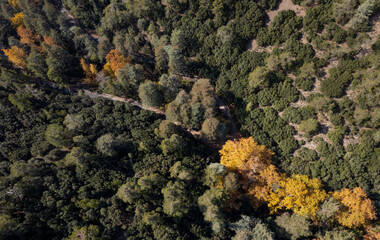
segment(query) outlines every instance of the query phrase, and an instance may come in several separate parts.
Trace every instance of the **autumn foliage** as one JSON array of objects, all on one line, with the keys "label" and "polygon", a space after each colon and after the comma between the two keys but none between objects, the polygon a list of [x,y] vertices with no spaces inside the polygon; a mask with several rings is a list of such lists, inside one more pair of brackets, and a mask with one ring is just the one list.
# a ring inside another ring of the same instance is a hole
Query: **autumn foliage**
[{"label": "autumn foliage", "polygon": [[19,6],[18,5],[18,0],[8,0],[9,5],[13,7]]},{"label": "autumn foliage", "polygon": [[38,34],[34,33],[30,30],[22,26],[18,26],[20,27],[17,27],[17,33],[20,38],[20,42],[24,44],[26,44],[30,46],[34,46],[40,41],[40,37]]},{"label": "autumn foliage", "polygon": [[18,12],[20,13],[17,13],[13,16],[15,17],[10,18],[11,21],[13,26],[16,28],[20,26],[24,25],[23,19],[24,21],[24,16],[23,12]]},{"label": "autumn foliage", "polygon": [[266,203],[273,214],[281,210],[290,210],[301,215],[315,218],[319,209],[321,204],[331,195],[344,206],[334,217],[340,224],[351,228],[358,227],[376,218],[375,213],[375,209],[371,200],[367,198],[366,194],[362,188],[348,189],[344,189],[340,192],[326,193],[320,180],[316,179],[311,179],[305,175],[294,175],[286,178],[285,174],[279,173],[274,165],[270,164],[273,153],[264,146],[257,144],[251,137],[227,142],[220,151],[221,158],[220,163],[226,166],[227,170],[238,174],[240,179],[240,186],[255,208],[259,207],[261,204]]},{"label": "autumn foliage", "polygon": [[111,50],[105,57],[107,61],[106,65],[104,66],[104,70],[110,74],[111,75],[117,75],[117,71],[125,66],[126,64],[131,62],[131,59],[127,57],[124,57],[121,53],[116,50]]},{"label": "autumn foliage", "polygon": [[86,77],[84,80],[85,83],[91,85],[96,85],[96,79],[95,79],[98,72],[97,71],[96,65],[92,64],[88,64],[82,57],[80,60],[80,63],[84,72]]},{"label": "autumn foliage", "polygon": [[345,208],[338,212],[336,216],[335,216],[338,221],[341,225],[346,226],[351,228],[354,227],[358,227],[365,224],[370,220],[376,219],[375,207],[372,202],[367,196],[365,192],[362,188],[358,187],[353,189],[349,189],[345,188],[339,192],[334,192],[333,197],[342,204]]},{"label": "autumn foliage", "polygon": [[9,49],[1,49],[8,58],[10,62],[14,63],[17,67],[21,68],[25,68],[26,66],[26,59],[28,56],[24,50],[15,46],[13,46]]},{"label": "autumn foliage", "polygon": [[48,36],[44,36],[43,39],[46,44],[51,45],[55,44],[54,40],[50,37]]},{"label": "autumn foliage", "polygon": [[227,141],[223,147],[220,151],[221,159],[221,164],[225,165],[229,170],[233,171],[237,171],[248,177],[249,175],[254,174],[266,168],[270,164],[273,153],[263,145],[258,145],[251,136],[248,138],[243,138],[236,141]]},{"label": "autumn foliage", "polygon": [[322,188],[322,184],[320,180],[316,179],[311,179],[304,175],[293,175],[289,178],[283,177],[277,184],[276,189],[272,190],[270,193],[268,201],[268,205],[273,213],[281,209],[285,209],[294,211],[294,212],[304,216],[315,216],[317,211],[319,210],[319,204],[323,202],[326,198],[327,194]]}]

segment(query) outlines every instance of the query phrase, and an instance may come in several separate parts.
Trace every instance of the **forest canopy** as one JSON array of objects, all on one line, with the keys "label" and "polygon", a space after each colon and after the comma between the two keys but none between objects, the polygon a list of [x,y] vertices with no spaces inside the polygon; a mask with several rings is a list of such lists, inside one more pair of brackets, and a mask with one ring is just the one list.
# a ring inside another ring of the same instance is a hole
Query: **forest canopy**
[{"label": "forest canopy", "polygon": [[380,191],[380,61],[380,2],[375,0],[138,0],[0,0],[0,239],[217,239],[380,239],[379,211]]}]

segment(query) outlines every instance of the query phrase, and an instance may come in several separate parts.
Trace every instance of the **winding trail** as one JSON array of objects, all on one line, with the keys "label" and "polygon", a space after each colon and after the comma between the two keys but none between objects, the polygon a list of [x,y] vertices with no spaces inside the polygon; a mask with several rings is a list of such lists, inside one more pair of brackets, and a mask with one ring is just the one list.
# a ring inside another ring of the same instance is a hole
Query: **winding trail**
[{"label": "winding trail", "polygon": [[[85,95],[91,98],[105,98],[114,101],[123,102],[136,107],[144,110],[153,112],[157,115],[162,117],[166,117],[166,113],[161,109],[147,106],[133,99],[120,97],[109,94],[93,92],[87,89],[82,86],[74,86],[63,88],[61,88],[57,85],[51,82],[44,80],[39,80],[40,84],[46,87],[61,91],[61,92],[74,94],[79,95]],[[240,134],[237,128],[228,106],[222,101],[218,95],[215,95],[215,98],[218,104],[221,111],[226,117],[230,124],[230,134],[226,139],[232,139],[239,138]],[[200,141],[204,144],[213,148],[219,149],[221,146],[217,144],[213,144],[208,142],[203,139],[201,131],[196,131],[191,128],[186,128],[182,126],[179,122],[172,122],[175,124],[183,131],[188,133],[192,135],[196,139]],[[192,81],[197,81],[198,79],[192,77]]]},{"label": "winding trail", "polygon": [[[95,98],[100,97],[109,99],[115,101],[123,102],[142,109],[153,112],[158,115],[162,116],[166,116],[166,113],[162,109],[146,106],[139,102],[133,99],[114,96],[109,94],[93,92],[85,88],[81,87],[69,87],[69,92],[73,92],[77,94],[81,92],[85,95],[91,98]],[[224,115],[228,121],[230,126],[229,127],[230,133],[226,139],[232,139],[238,138],[241,136],[239,131],[231,114],[228,105],[215,93],[215,99],[219,105],[219,109]],[[180,123],[174,122],[179,127],[192,135],[197,139],[209,145],[203,140],[201,132],[190,128],[184,128]],[[62,8],[61,13],[66,15],[70,20],[73,25],[79,27],[79,20],[74,17],[66,8]],[[199,77],[197,76],[189,76],[185,74],[182,74],[182,78],[187,81],[194,83],[198,81]],[[87,29],[84,29],[87,33],[98,41],[101,37],[91,30]],[[58,87],[49,82],[44,83],[56,89],[59,88]],[[213,145],[214,148],[219,146]],[[144,37],[149,38],[148,35]],[[289,0],[283,0],[286,1],[291,1]]]},{"label": "winding trail", "polygon": [[[133,99],[114,96],[109,94],[93,92],[83,88],[79,88],[74,91],[79,95],[81,91],[85,95],[91,98],[95,98],[100,97],[108,99],[113,101],[117,101],[126,103],[141,109],[153,112],[158,115],[165,116],[167,115],[163,110],[157,108],[146,106],[139,102]],[[230,124],[230,129],[231,135],[226,139],[234,139],[240,137],[240,134],[236,126],[228,106],[218,97],[220,96],[215,95],[215,98],[218,104],[221,111],[225,116]],[[172,122],[175,124],[183,131],[190,133],[195,139],[199,140],[203,143],[214,148],[219,148],[219,145],[214,145],[210,143],[205,141],[202,137],[201,131],[196,131],[190,128],[185,128],[178,122]]]}]

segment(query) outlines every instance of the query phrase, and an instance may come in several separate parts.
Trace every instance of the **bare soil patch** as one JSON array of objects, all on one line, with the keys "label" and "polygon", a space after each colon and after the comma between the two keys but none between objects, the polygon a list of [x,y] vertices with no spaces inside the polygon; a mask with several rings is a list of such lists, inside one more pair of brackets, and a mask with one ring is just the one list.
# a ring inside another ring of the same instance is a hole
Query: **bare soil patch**
[{"label": "bare soil patch", "polygon": [[[306,10],[303,7],[296,5],[290,0],[281,0],[279,4],[277,9],[272,11],[268,11],[266,12],[269,18],[269,20],[265,23],[268,27],[274,19],[277,14],[282,11],[291,10],[295,12],[297,16],[302,16],[303,18],[306,14]],[[247,44],[246,49],[249,51],[266,52],[271,53],[275,47],[279,47],[280,46],[275,46],[261,47],[257,44],[256,39],[253,39]]]},{"label": "bare soil patch", "polygon": [[290,0],[282,0],[279,5],[277,9],[272,11],[267,11],[267,15],[269,16],[269,20],[267,23],[268,27],[278,13],[282,11],[291,10],[295,12],[297,16],[302,16],[303,18],[306,14],[306,12],[304,8],[298,5],[292,4],[294,3]]}]

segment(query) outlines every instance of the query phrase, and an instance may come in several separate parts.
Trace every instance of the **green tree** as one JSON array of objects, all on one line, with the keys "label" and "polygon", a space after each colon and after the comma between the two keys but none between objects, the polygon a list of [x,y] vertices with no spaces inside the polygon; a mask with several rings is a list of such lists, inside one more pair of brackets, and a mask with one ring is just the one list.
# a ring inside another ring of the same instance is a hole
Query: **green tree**
[{"label": "green tree", "polygon": [[297,239],[301,237],[307,237],[312,235],[312,233],[310,229],[310,224],[309,220],[305,217],[301,215],[295,213],[291,215],[289,213],[285,213],[276,218],[275,221],[277,225],[285,230],[285,232],[291,236],[291,239]]},{"label": "green tree", "polygon": [[90,226],[85,226],[80,228],[78,227],[74,229],[68,238],[65,238],[65,240],[100,240],[101,238],[99,227],[95,225],[88,225]]},{"label": "green tree", "polygon": [[169,102],[175,99],[181,88],[181,78],[175,75],[169,75],[165,74],[160,77],[160,81],[159,82],[160,88],[164,95],[166,101]]},{"label": "green tree", "polygon": [[184,181],[188,181],[194,179],[194,175],[192,172],[191,168],[186,167],[182,162],[178,161],[170,168],[170,177],[179,179]]},{"label": "green tree", "polygon": [[179,218],[181,218],[189,212],[189,209],[191,205],[190,198],[189,200],[188,194],[185,183],[181,181],[176,181],[174,182],[170,181],[166,186],[166,187],[162,189],[162,193],[164,197],[163,207],[163,211],[167,214],[174,217]]},{"label": "green tree", "polygon": [[208,141],[213,142],[219,142],[223,141],[226,135],[226,126],[217,119],[215,118],[209,118],[205,120],[202,125],[202,130],[201,130],[203,135]]},{"label": "green tree", "polygon": [[182,30],[178,29],[174,29],[171,34],[171,37],[170,41],[172,46],[178,47],[179,50],[182,51],[184,50],[186,42],[185,41],[185,36]]},{"label": "green tree", "polygon": [[367,0],[359,6],[355,13],[354,17],[348,22],[347,26],[352,28],[357,29],[359,28],[361,24],[366,23],[371,15],[373,14],[373,10],[375,9],[376,0]]},{"label": "green tree", "polygon": [[350,240],[357,239],[356,234],[347,230],[339,229],[334,229],[330,231],[326,231],[323,235],[321,233],[321,238],[325,240]]},{"label": "green tree", "polygon": [[47,66],[46,61],[44,57],[39,51],[35,50],[33,50],[29,55],[27,59],[26,60],[27,64],[27,68],[35,74],[35,76],[42,78],[45,78],[47,73]]},{"label": "green tree", "polygon": [[170,121],[168,120],[164,120],[160,123],[159,128],[159,133],[162,138],[169,138],[174,134],[178,133],[178,130],[176,125]]},{"label": "green tree", "polygon": [[141,99],[143,105],[155,107],[158,107],[162,105],[163,101],[162,93],[161,93],[157,84],[157,83],[148,80],[139,86],[139,91],[138,89],[140,99]]},{"label": "green tree", "polygon": [[254,89],[258,88],[262,89],[268,87],[269,85],[268,73],[269,71],[265,68],[267,67],[257,67],[254,71],[250,73],[248,78],[249,80],[249,85]]},{"label": "green tree", "polygon": [[223,190],[218,188],[212,188],[207,190],[203,195],[198,198],[198,205],[200,209],[204,216],[205,220],[212,224],[212,230],[216,233],[221,232],[225,224],[224,207],[226,206],[227,196]]},{"label": "green tree", "polygon": [[78,114],[67,114],[65,118],[63,124],[64,122],[64,124],[68,130],[77,131],[83,130],[86,122],[85,121],[82,115]]},{"label": "green tree", "polygon": [[110,133],[103,135],[97,139],[96,144],[96,148],[98,151],[106,156],[108,156],[113,157],[117,155],[121,147],[121,143],[119,139],[114,136]]},{"label": "green tree", "polygon": [[48,68],[47,75],[50,80],[59,84],[66,84],[70,82],[72,77],[78,74],[78,69],[74,66],[79,66],[74,59],[66,50],[59,46],[55,45],[49,45],[44,43],[43,46],[46,50],[48,54],[46,61]]},{"label": "green tree", "polygon": [[181,136],[177,135],[178,134],[174,134],[168,139],[164,139],[161,144],[161,148],[163,153],[165,156],[173,154],[178,156],[182,156],[183,155],[185,151],[185,147],[186,143]]},{"label": "green tree", "polygon": [[45,137],[47,141],[48,142],[53,145],[57,147],[68,147],[71,145],[72,141],[72,140],[69,134],[65,128],[64,127],[64,126],[57,124],[49,124],[45,132]]},{"label": "green tree", "polygon": [[242,215],[240,220],[237,222],[230,224],[230,229],[236,232],[235,236],[231,239],[236,240],[248,240],[253,239],[272,240],[274,239],[274,235],[272,231],[268,228],[266,224],[262,223],[260,219],[256,219],[256,218],[244,215]]},{"label": "green tree", "polygon": [[299,131],[303,132],[307,137],[311,137],[312,135],[316,133],[319,127],[319,122],[317,120],[313,119],[310,119],[302,121],[301,122],[299,125]]},{"label": "green tree", "polygon": [[186,64],[184,58],[184,56],[180,49],[176,46],[169,46],[171,45],[167,46],[166,45],[165,49],[167,52],[169,57],[169,61],[168,64],[170,73],[175,74],[181,74],[185,72],[186,68]]},{"label": "green tree", "polygon": [[174,122],[181,122],[180,110],[180,106],[174,101],[170,103],[169,103],[166,109],[166,116],[167,120]]}]

